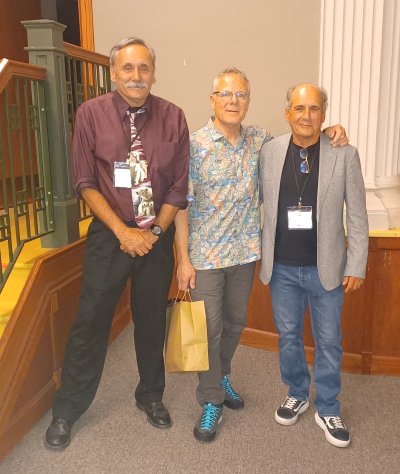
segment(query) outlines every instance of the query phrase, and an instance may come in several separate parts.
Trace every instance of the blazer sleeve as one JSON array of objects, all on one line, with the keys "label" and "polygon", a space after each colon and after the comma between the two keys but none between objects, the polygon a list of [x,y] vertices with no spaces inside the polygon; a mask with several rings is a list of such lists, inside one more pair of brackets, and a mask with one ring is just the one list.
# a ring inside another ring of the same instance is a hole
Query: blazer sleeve
[{"label": "blazer sleeve", "polygon": [[346,161],[346,181],[345,192],[346,214],[347,242],[347,261],[344,274],[346,276],[353,276],[361,278],[365,278],[368,254],[369,234],[367,210],[366,209],[366,196],[359,155],[356,148],[352,148],[352,152]]}]

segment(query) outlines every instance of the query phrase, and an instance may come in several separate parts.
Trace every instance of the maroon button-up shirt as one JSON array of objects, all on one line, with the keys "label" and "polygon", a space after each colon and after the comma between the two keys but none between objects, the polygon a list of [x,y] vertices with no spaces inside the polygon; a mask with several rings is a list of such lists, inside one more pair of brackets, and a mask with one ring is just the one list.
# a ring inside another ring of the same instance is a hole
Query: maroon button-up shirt
[{"label": "maroon button-up shirt", "polygon": [[[117,188],[113,187],[114,162],[126,162],[130,147],[130,123],[127,113],[129,105],[119,93],[115,91],[84,102],[77,110],[72,148],[72,160],[75,191],[80,194],[82,189],[89,187],[96,189],[102,194],[119,217],[125,221],[134,221],[134,212],[130,188]],[[184,113],[178,106],[150,94],[144,105],[146,112],[138,115],[135,124],[140,135],[145,155],[149,166],[148,171],[152,184],[155,212],[158,212],[164,203],[181,208],[186,206],[189,154],[189,135]]]}]

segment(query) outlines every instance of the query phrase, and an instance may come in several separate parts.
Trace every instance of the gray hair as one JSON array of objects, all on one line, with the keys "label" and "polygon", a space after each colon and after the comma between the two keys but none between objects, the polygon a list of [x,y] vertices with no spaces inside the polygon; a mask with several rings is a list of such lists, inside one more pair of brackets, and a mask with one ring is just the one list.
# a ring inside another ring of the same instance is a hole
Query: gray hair
[{"label": "gray hair", "polygon": [[[312,84],[309,84],[313,87],[320,92],[322,110],[323,114],[325,114],[328,106],[328,98],[327,91],[322,87],[317,86]],[[285,108],[286,112],[290,110],[292,105],[292,97],[294,90],[298,87],[304,84],[298,84],[298,85],[290,87],[287,92]]]},{"label": "gray hair", "polygon": [[117,53],[122,49],[130,45],[140,45],[145,47],[148,51],[151,57],[154,67],[156,60],[156,55],[154,49],[150,46],[143,40],[137,37],[130,37],[122,40],[113,46],[110,52],[110,64],[113,65],[115,64],[115,58]]},{"label": "gray hair", "polygon": [[218,80],[226,75],[233,74],[238,75],[247,85],[249,93],[250,91],[250,82],[245,73],[237,68],[235,67],[230,67],[228,68],[227,68],[222,71],[214,78],[212,86],[212,92],[214,92],[217,84]]}]

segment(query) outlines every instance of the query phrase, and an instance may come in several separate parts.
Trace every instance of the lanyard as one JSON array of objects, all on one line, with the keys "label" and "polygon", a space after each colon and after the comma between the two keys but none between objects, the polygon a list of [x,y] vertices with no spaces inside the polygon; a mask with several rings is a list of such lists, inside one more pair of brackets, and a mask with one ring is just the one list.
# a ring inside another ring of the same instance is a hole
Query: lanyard
[{"label": "lanyard", "polygon": [[298,208],[302,208],[302,197],[305,189],[309,181],[310,176],[312,171],[314,162],[315,160],[315,156],[318,150],[318,148],[315,149],[313,153],[312,158],[312,160],[310,156],[309,163],[309,171],[306,178],[303,183],[303,185],[301,189],[301,192],[300,190],[296,168],[295,162],[294,147],[293,141],[291,141],[291,147],[293,163],[293,169],[295,181],[299,197],[298,200]]}]

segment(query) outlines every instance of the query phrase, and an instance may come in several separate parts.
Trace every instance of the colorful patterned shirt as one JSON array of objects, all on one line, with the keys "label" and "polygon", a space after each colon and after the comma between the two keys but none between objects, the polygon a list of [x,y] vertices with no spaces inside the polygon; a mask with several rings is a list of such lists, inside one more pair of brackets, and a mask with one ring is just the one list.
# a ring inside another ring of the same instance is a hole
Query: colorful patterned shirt
[{"label": "colorful patterned shirt", "polygon": [[259,152],[263,144],[272,138],[266,130],[252,126],[242,126],[236,147],[232,145],[214,125],[211,117],[206,126],[190,135],[191,153],[189,171],[189,220],[190,224],[189,243],[189,256],[195,269],[214,269],[249,263],[260,259],[260,215],[258,182],[259,160]]}]

